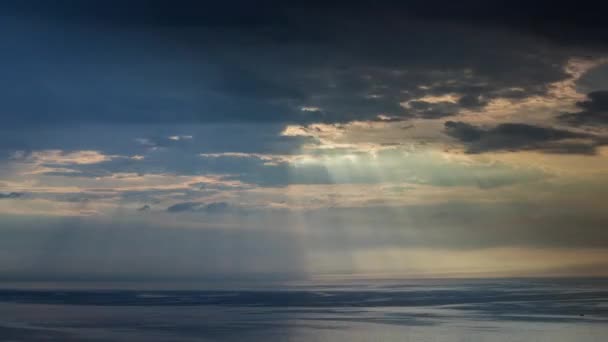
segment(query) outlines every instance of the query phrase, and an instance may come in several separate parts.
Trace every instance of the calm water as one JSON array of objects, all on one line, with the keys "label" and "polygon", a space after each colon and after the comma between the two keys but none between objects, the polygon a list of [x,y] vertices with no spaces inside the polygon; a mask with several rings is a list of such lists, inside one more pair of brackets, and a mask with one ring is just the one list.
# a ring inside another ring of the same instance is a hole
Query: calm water
[{"label": "calm water", "polygon": [[0,291],[0,341],[409,341],[413,342],[468,341],[545,341],[549,342],[572,341],[608,341],[608,281],[595,279],[546,280],[406,281],[360,282],[324,284],[295,284],[267,287],[231,288],[220,290],[74,290],[40,289],[18,290],[6,288]]}]

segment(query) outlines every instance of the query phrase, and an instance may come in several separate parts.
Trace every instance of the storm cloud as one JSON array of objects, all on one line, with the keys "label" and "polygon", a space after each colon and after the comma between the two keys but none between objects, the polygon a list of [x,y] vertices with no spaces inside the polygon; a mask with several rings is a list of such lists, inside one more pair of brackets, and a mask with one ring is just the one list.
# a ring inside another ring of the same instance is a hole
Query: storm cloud
[{"label": "storm cloud", "polygon": [[593,154],[598,145],[606,142],[590,134],[574,132],[565,130],[518,123],[503,123],[491,128],[484,128],[463,122],[446,121],[445,126],[446,134],[464,143],[467,147],[467,153],[479,153],[495,151],[537,150],[552,153],[568,153]]},{"label": "storm cloud", "polygon": [[[152,5],[138,1],[128,4],[95,1],[77,5],[65,0],[51,6],[33,0],[31,5],[4,4],[7,20],[1,25],[4,31],[13,33],[3,42],[9,54],[3,56],[2,63],[11,65],[2,81],[6,87],[0,98],[10,112],[6,123],[20,125],[33,121],[40,123],[153,123],[268,122],[291,123],[331,122],[372,119],[381,113],[405,119],[415,117],[432,118],[456,114],[461,109],[480,109],[493,98],[514,98],[546,93],[547,84],[567,77],[562,68],[570,54],[558,44],[536,40],[512,30],[504,32],[502,27],[489,27],[481,12],[456,10],[461,20],[442,20],[443,12],[427,13],[418,1],[389,11],[387,6],[372,6],[369,12],[358,11],[356,6],[347,10],[311,4],[254,6],[241,2],[234,5],[204,5],[185,0],[183,6],[156,0]],[[455,101],[433,103],[422,100],[425,96],[439,96],[455,93]],[[463,8],[477,8],[472,2]],[[376,18],[382,18],[383,25],[377,25]],[[330,14],[340,11],[339,17]]]},{"label": "storm cloud", "polygon": [[[460,1],[410,0],[402,2],[232,1],[213,3],[190,0],[76,1],[23,0],[0,3],[0,242],[0,268],[3,278],[33,280],[165,279],[302,278],[328,275],[405,274],[537,275],[561,268],[574,274],[607,272],[598,268],[590,273],[587,265],[602,265],[608,245],[603,204],[608,192],[605,177],[608,171],[608,83],[608,25],[604,17],[608,5],[579,3],[568,7],[547,1]],[[565,251],[577,256],[563,266],[559,257]]]},{"label": "storm cloud", "polygon": [[608,91],[597,91],[587,94],[588,99],[584,101],[581,101],[576,104],[581,110],[580,112],[561,114],[560,119],[566,122],[576,125],[604,125],[608,124]]}]

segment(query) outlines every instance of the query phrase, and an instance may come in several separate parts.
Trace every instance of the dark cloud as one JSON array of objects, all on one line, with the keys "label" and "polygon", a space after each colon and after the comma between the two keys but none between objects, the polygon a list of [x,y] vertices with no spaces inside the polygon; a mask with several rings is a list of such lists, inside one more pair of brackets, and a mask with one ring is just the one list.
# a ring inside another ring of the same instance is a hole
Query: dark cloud
[{"label": "dark cloud", "polygon": [[174,212],[172,213],[183,212],[196,211],[205,205],[203,203],[195,202],[182,202],[184,203],[179,203],[171,206],[167,208],[168,213],[169,212]]},{"label": "dark cloud", "polygon": [[469,153],[480,153],[494,151],[538,150],[550,153],[593,154],[598,145],[606,142],[602,139],[593,135],[546,127],[517,123],[503,123],[491,128],[484,128],[463,122],[447,121],[445,125],[445,133],[465,144]]},{"label": "dark cloud", "polygon": [[15,199],[20,198],[24,196],[24,193],[12,192],[8,193],[0,193],[0,199]]},{"label": "dark cloud", "polygon": [[201,202],[183,202],[171,206],[167,208],[167,211],[172,213],[185,212],[193,212],[216,213],[222,213],[227,211],[231,209],[231,205],[229,203],[225,202],[199,203]]},{"label": "dark cloud", "polygon": [[[404,119],[414,117],[433,118],[455,114],[461,108],[480,109],[490,100],[499,97],[520,97],[545,93],[548,84],[566,77],[562,67],[573,51],[520,32],[528,32],[525,13],[536,13],[537,6],[528,6],[522,11],[507,10],[498,12],[482,4],[467,2],[455,8],[448,2],[429,7],[428,3],[419,1],[388,5],[289,4],[270,2],[266,5],[239,1],[226,4],[210,4],[184,0],[176,2],[161,1],[143,2],[94,1],[76,4],[72,1],[46,2],[36,1],[2,4],[6,18],[0,25],[4,53],[0,60],[3,92],[0,96],[6,115],[5,124],[20,125],[70,123],[272,122],[286,123],[335,122],[374,119],[379,113]],[[400,102],[455,92],[461,99],[456,103],[433,104],[418,102],[410,109],[401,108]],[[490,23],[500,15],[509,29]],[[319,111],[302,111],[303,107],[318,107]]]},{"label": "dark cloud", "polygon": [[137,209],[138,212],[147,212],[151,210],[151,207],[149,205],[145,205]]},{"label": "dark cloud", "polygon": [[577,102],[577,106],[582,110],[574,113],[567,113],[560,116],[560,119],[566,122],[576,125],[603,125],[608,124],[608,91],[604,90],[591,92],[587,95],[588,99],[584,101]]},{"label": "dark cloud", "polygon": [[3,10],[51,17],[57,20],[79,23],[93,23],[103,26],[170,27],[215,27],[267,31],[281,28],[287,31],[285,35],[275,32],[277,40],[294,36],[301,39],[315,37],[319,40],[323,37],[301,32],[301,28],[294,23],[293,19],[309,16],[320,17],[337,15],[375,17],[378,22],[392,16],[416,17],[428,20],[463,22],[478,26],[503,27],[549,36],[565,44],[576,39],[586,42],[605,37],[607,25],[601,13],[608,9],[605,3],[594,1],[580,1],[576,6],[560,5],[548,0],[533,1],[495,1],[491,7],[484,0],[463,0],[456,4],[448,0],[368,1],[353,2],[333,1],[292,1],[288,3],[276,0],[262,0],[253,4],[249,1],[235,0],[212,3],[189,0],[134,0],[127,2],[116,0],[91,0],[84,2],[61,0],[51,3],[41,0],[6,1],[2,5]]},{"label": "dark cloud", "polygon": [[482,136],[484,132],[482,128],[463,122],[448,121],[444,124],[447,134],[461,141],[466,142],[473,142],[479,140]]},{"label": "dark cloud", "polygon": [[608,5],[602,2],[594,1],[583,1],[574,6],[567,4],[557,4],[553,1],[545,0],[531,2],[527,1],[506,1],[501,0],[493,2],[492,6],[488,6],[486,1],[480,0],[465,0],[457,3],[441,0],[433,1],[408,1],[402,5],[417,15],[430,19],[464,22],[474,25],[489,27],[499,27],[541,36],[563,45],[578,46],[582,45],[606,47],[606,43],[608,36],[608,26],[600,14],[608,9]]}]

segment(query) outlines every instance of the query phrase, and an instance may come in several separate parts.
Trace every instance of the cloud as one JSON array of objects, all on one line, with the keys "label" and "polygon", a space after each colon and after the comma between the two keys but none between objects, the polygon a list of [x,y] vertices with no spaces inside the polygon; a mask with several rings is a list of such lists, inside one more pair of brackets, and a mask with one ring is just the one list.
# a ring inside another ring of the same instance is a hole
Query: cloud
[{"label": "cloud", "polygon": [[231,209],[231,205],[229,203],[223,202],[204,203],[196,202],[184,202],[175,204],[167,208],[167,211],[171,213],[188,212],[193,212],[216,213],[222,213],[227,211]]},{"label": "cloud", "polygon": [[[382,6],[336,8],[303,4],[301,11],[280,5],[258,8],[239,1],[240,6],[204,5],[188,1],[181,6],[162,1],[147,6],[97,2],[76,6],[65,1],[52,7],[34,0],[33,6],[4,5],[6,13],[15,14],[0,28],[21,39],[5,41],[5,50],[12,51],[0,59],[3,65],[11,65],[0,82],[6,90],[0,96],[9,115],[5,124],[24,126],[31,124],[134,123],[141,124],[255,122],[280,123],[349,122],[355,120],[371,120],[382,114],[402,119],[437,117],[456,114],[462,109],[479,110],[495,98],[519,98],[546,93],[548,84],[568,77],[562,68],[574,52],[522,34],[491,25],[475,11],[475,21],[463,20],[469,15],[455,8],[456,18],[447,20],[439,12],[428,13],[418,6],[399,6],[392,10]],[[433,103],[419,99],[442,98],[452,94],[460,100]],[[45,56],[49,58],[26,58],[22,56]],[[429,17],[439,19],[429,26]],[[404,103],[410,102],[410,108],[402,108]],[[381,16],[384,25],[376,25]]]},{"label": "cloud", "polygon": [[608,124],[608,91],[604,90],[591,92],[587,95],[588,99],[584,101],[576,102],[577,107],[582,110],[578,112],[562,114],[559,118],[568,123],[576,125],[588,125],[592,126],[597,125],[604,125]]},{"label": "cloud", "polygon": [[67,152],[60,150],[43,150],[39,151],[34,151],[27,153],[24,151],[16,151],[14,159],[21,159],[38,164],[55,165],[65,165],[74,164],[81,165],[94,164],[108,161],[119,156],[109,156],[97,151],[90,151],[84,150]]},{"label": "cloud", "polygon": [[[37,156],[44,157],[51,163],[50,157],[67,162],[66,158],[84,157],[76,154],[85,151],[96,152],[98,160],[105,159],[101,164],[117,163],[138,165],[138,155],[145,158],[141,162],[146,163],[146,159],[157,160],[162,158],[177,169],[185,167],[200,153],[223,153],[227,151],[237,153],[288,154],[298,150],[301,144],[311,141],[309,137],[297,137],[281,136],[280,132],[285,128],[283,124],[258,124],[254,123],[242,124],[139,124],[124,125],[115,123],[100,125],[95,124],[69,125],[32,125],[16,130],[9,126],[0,126],[0,156],[14,160],[27,161],[35,151]],[[171,140],[170,136],[187,136],[192,135],[192,139]],[[77,168],[96,167],[92,164],[77,164]],[[189,159],[181,160],[186,153],[190,155]],[[15,151],[21,151],[19,157],[15,159]]]},{"label": "cloud", "polygon": [[24,193],[12,192],[8,193],[0,193],[0,199],[15,199],[20,198],[24,196]]},{"label": "cloud", "polygon": [[247,1],[232,1],[228,3],[203,4],[194,0],[133,0],[126,4],[118,0],[92,0],[76,5],[70,0],[58,0],[51,4],[42,0],[26,0],[1,4],[4,11],[38,15],[75,24],[86,23],[104,27],[122,27],[135,25],[143,28],[160,27],[181,28],[186,27],[211,28],[228,28],[241,31],[268,28],[264,33],[270,36],[278,43],[291,38],[301,41],[317,41],[327,37],[318,33],[324,26],[317,28],[302,27],[302,20],[313,17],[323,19],[323,14],[332,19],[340,14],[346,17],[380,16],[384,19],[401,16],[408,19],[421,18],[426,20],[462,22],[478,27],[506,28],[549,37],[562,44],[587,44],[591,42],[602,43],[607,26],[601,14],[606,8],[605,4],[592,1],[582,1],[579,6],[551,6],[553,2],[546,0],[540,0],[533,3],[522,1],[499,2],[494,7],[484,7],[481,0],[465,0],[456,5],[447,0],[410,0],[404,3],[396,3],[392,1],[365,1],[358,3],[339,3],[329,5],[323,2],[295,1],[288,5],[281,1],[269,0],[263,1],[264,6],[254,5]]},{"label": "cloud", "polygon": [[[434,249],[479,249],[507,246],[605,248],[608,243],[601,227],[605,215],[594,209],[605,195],[607,100],[603,62],[608,54],[603,5],[571,7],[512,2],[490,6],[474,0],[460,2],[412,0],[402,5],[369,4],[323,5],[316,2],[262,5],[241,1],[210,4],[188,0],[74,1],[26,0],[0,3],[1,78],[0,177],[0,226],[4,229],[16,217],[45,216],[39,225],[42,235],[9,230],[0,232],[0,244],[21,243],[14,258],[0,247],[0,262],[27,273],[90,274],[105,268],[108,274],[129,274],[131,266],[149,276],[160,262],[166,275],[221,270],[222,265],[238,273],[253,265],[264,271],[307,268],[299,264],[317,252],[342,254],[344,259],[327,258],[312,267],[334,260],[340,266],[357,264],[365,251],[376,250],[379,256],[362,262],[382,268],[382,256],[417,246]],[[240,254],[239,248],[268,249],[254,264],[247,259],[258,252]],[[125,227],[136,221],[142,225],[125,232],[113,226],[123,214]],[[282,246],[307,249],[308,256],[280,252]],[[165,227],[179,227],[211,232],[164,232]],[[567,193],[578,201],[562,198],[565,180],[572,181]],[[272,266],[273,260],[284,256],[288,263]],[[259,227],[251,236],[238,229]],[[172,267],[182,262],[185,268],[174,274]]]},{"label": "cloud", "polygon": [[[366,271],[389,272],[419,267],[430,275],[458,270],[482,269],[486,272],[505,275],[499,266],[507,257],[510,272],[525,269],[530,266],[517,257],[519,251],[501,253],[490,261],[491,249],[524,249],[540,257],[548,249],[567,249],[574,255],[592,249],[605,251],[608,244],[608,233],[603,227],[607,215],[600,200],[605,197],[606,186],[579,186],[574,189],[545,186],[523,186],[528,190],[516,195],[510,192],[490,192],[482,200],[473,192],[460,191],[461,200],[454,200],[438,194],[443,202],[388,206],[378,203],[374,206],[337,208],[328,206],[300,211],[282,210],[253,210],[245,217],[235,211],[228,215],[190,215],[158,211],[132,216],[131,210],[108,217],[61,218],[21,216],[4,216],[0,228],[0,268],[5,278],[70,280],[129,279],[135,281],[150,279],[194,279],[221,276],[243,277],[248,274],[281,274],[330,271],[342,273]],[[310,198],[318,203],[323,196],[336,195],[359,197],[355,192],[328,191],[327,187],[318,187],[319,195]],[[394,194],[401,198],[417,199],[418,193],[406,191]],[[225,205],[216,202],[199,202],[197,210],[203,210],[208,203],[225,210]],[[554,258],[559,252],[541,258],[553,264],[563,262]],[[448,262],[451,257],[473,254],[458,260],[458,267]],[[447,264],[434,264],[428,260],[445,260]],[[296,194],[295,201],[305,201],[304,197]],[[413,252],[421,249],[425,250],[421,255]]]},{"label": "cloud", "polygon": [[[89,218],[54,218],[46,216],[44,222],[30,217],[4,217],[0,229],[0,267],[3,279],[40,280],[120,280],[143,281],[148,280],[241,279],[253,276],[265,279],[280,275],[302,276],[305,272],[302,262],[302,254],[294,235],[287,231],[279,232],[243,227],[234,231],[199,224],[193,228],[184,228],[177,226],[167,230],[168,225],[151,223],[117,217],[113,220]],[[153,213],[139,216],[142,220],[151,217]]]},{"label": "cloud", "polygon": [[602,139],[594,135],[547,127],[538,126],[520,123],[503,123],[491,128],[484,128],[463,122],[447,121],[444,125],[446,134],[465,144],[468,153],[480,153],[494,151],[538,150],[550,153],[568,153],[593,154],[597,146],[604,143]]},{"label": "cloud", "polygon": [[145,205],[137,209],[138,212],[147,212],[151,210],[151,209],[150,205]]}]

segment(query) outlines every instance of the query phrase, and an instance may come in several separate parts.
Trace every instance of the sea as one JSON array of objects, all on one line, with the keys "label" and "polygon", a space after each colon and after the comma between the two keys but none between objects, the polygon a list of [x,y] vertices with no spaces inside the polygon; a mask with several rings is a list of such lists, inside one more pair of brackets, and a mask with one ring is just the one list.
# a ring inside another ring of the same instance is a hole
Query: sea
[{"label": "sea", "polygon": [[244,285],[224,283],[176,285],[172,288],[147,284],[40,284],[2,283],[0,290],[0,341],[300,341],[304,342],[319,341],[496,342],[608,342],[608,279],[588,278],[544,279],[452,279],[316,281],[257,283]]}]

